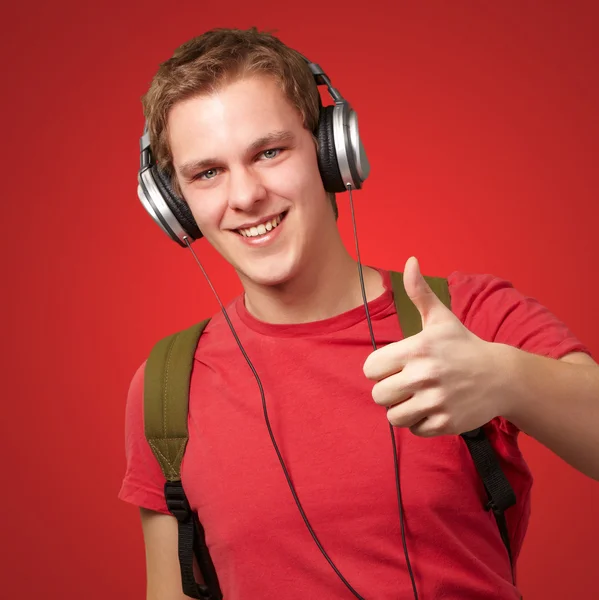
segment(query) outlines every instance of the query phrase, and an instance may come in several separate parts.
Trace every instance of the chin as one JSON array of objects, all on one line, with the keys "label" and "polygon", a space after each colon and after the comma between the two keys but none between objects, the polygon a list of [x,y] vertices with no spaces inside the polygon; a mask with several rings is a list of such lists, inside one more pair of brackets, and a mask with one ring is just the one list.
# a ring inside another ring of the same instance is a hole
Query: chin
[{"label": "chin", "polygon": [[279,259],[275,259],[274,256],[272,260],[259,261],[263,264],[240,265],[236,269],[242,280],[246,280],[254,285],[269,287],[274,287],[284,285],[294,278],[298,270],[297,265],[293,262],[289,262]]}]

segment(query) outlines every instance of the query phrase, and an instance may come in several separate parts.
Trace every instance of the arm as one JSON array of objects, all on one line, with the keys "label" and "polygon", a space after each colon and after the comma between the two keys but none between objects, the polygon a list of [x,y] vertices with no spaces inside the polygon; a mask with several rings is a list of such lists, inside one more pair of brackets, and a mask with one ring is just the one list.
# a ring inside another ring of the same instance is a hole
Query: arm
[{"label": "arm", "polygon": [[590,355],[590,350],[557,316],[535,299],[515,289],[510,282],[491,275],[472,275],[456,273],[452,276],[454,305],[460,317],[472,331],[485,340],[495,342],[499,349],[494,356],[505,369],[499,382],[498,414],[556,454],[570,465],[595,480],[599,479],[599,367]]},{"label": "arm", "polygon": [[[139,507],[145,547],[146,563],[146,600],[189,600],[182,590],[182,582],[178,554],[178,525],[175,517],[168,512],[164,494],[165,477],[144,435],[144,401],[143,388],[145,367],[145,363],[136,371],[130,386],[126,409],[126,446],[127,468],[118,498]],[[194,574],[197,582],[202,583],[202,578],[194,558]]]},{"label": "arm", "polygon": [[[178,559],[178,531],[175,517],[141,508],[140,513],[146,554],[147,591],[146,600],[189,600],[182,590],[180,569]],[[196,579],[200,582],[199,575],[196,570]]]},{"label": "arm", "polygon": [[119,495],[120,499],[139,507],[145,545],[146,565],[146,600],[189,600],[183,593],[178,556],[178,528],[176,518],[168,513],[163,491],[165,479],[145,437],[144,430],[144,383],[145,361],[134,374],[129,390],[126,408],[126,449],[127,465],[126,472]]},{"label": "arm", "polygon": [[556,360],[532,354],[501,344],[498,348],[503,357],[507,375],[504,379],[504,405],[501,411],[502,416],[545,446],[575,468],[595,480],[599,480],[599,367],[591,357],[583,353],[572,353]]},{"label": "arm", "polygon": [[[421,275],[416,261],[409,261],[404,272],[405,290],[420,313],[423,327],[420,333],[377,350],[368,357],[364,365],[365,375],[376,382],[373,388],[373,398],[377,403],[388,407],[387,416],[392,425],[409,428],[414,434],[425,437],[461,433],[475,429],[499,416],[536,439],[575,468],[593,479],[599,480],[599,367],[586,352],[574,349],[582,346],[560,322],[534,300],[527,299],[503,282],[487,284],[479,291],[469,282],[470,292],[455,293],[458,317],[437,298]],[[464,325],[463,320],[469,321],[473,332]]]}]

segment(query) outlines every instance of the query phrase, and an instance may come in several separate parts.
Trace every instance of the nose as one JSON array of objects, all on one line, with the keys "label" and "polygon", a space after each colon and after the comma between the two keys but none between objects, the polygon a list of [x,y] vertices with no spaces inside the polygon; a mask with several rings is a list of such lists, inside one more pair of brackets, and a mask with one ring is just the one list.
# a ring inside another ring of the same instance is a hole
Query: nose
[{"label": "nose", "polygon": [[234,210],[246,212],[251,212],[256,204],[263,200],[266,196],[266,190],[258,175],[251,168],[240,168],[230,171],[229,178],[228,201],[229,206]]}]

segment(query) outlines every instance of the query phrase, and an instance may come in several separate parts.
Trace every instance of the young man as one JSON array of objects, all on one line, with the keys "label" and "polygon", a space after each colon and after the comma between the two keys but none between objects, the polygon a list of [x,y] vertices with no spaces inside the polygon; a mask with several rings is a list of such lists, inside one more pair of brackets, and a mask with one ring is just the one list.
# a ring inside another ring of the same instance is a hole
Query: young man
[{"label": "young man", "polygon": [[[430,290],[415,259],[391,268],[403,270],[405,290],[422,317],[422,332],[405,340],[397,318],[389,272],[364,266],[365,293],[378,349],[373,352],[356,263],[343,245],[336,224],[335,199],[324,187],[318,153],[319,92],[306,60],[272,36],[254,31],[216,30],[185,43],[157,73],[143,101],[154,158],[176,192],[186,202],[201,233],[236,270],[245,292],[227,306],[229,318],[261,380],[271,429],[307,518],[336,567],[362,597],[380,600],[414,597],[403,548],[388,423],[392,423],[399,459],[406,539],[413,577],[421,598],[519,598],[507,554],[492,513],[481,509],[485,491],[460,434],[484,426],[518,499],[506,514],[514,564],[528,525],[532,477],[516,444],[519,430],[531,435],[589,477],[599,478],[599,368],[573,334],[543,307],[497,277],[454,272],[448,277],[451,311]],[[353,596],[319,551],[296,506],[267,430],[259,387],[221,312],[213,316],[200,339],[194,359],[189,400],[189,438],[182,464],[182,481],[193,510],[197,510],[225,599],[344,599]],[[177,524],[164,503],[164,477],[144,434],[144,363],[132,379],[126,415],[127,471],[119,497],[140,507],[146,548],[148,600],[183,600],[177,548]]]}]

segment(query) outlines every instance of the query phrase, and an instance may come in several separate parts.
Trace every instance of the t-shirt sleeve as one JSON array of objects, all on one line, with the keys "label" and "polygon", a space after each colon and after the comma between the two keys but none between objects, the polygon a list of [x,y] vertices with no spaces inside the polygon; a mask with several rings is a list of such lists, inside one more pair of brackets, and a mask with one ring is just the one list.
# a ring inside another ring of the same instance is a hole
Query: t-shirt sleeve
[{"label": "t-shirt sleeve", "polygon": [[118,496],[123,501],[151,510],[169,514],[164,497],[164,490],[165,478],[157,461],[145,437],[143,409],[144,377],[145,361],[135,373],[130,385],[127,399],[125,415],[125,436],[126,468],[125,475]]},{"label": "t-shirt sleeve", "polygon": [[492,275],[472,274],[454,272],[448,278],[453,311],[466,327],[479,337],[488,341],[506,344],[528,352],[552,358],[558,359],[571,352],[584,352],[590,355],[590,351],[572,332],[568,327],[537,300],[520,292],[508,281]]}]

